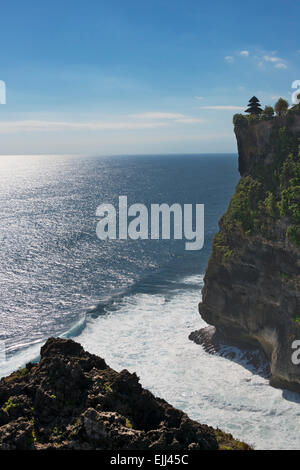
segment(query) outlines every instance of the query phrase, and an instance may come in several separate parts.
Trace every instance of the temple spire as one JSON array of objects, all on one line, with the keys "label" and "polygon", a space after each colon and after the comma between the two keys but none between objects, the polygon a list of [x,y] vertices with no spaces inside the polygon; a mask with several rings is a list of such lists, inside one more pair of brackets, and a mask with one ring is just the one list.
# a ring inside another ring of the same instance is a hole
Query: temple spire
[{"label": "temple spire", "polygon": [[245,112],[254,115],[259,115],[262,113],[262,109],[261,109],[259,100],[254,95],[249,101],[248,107]]}]

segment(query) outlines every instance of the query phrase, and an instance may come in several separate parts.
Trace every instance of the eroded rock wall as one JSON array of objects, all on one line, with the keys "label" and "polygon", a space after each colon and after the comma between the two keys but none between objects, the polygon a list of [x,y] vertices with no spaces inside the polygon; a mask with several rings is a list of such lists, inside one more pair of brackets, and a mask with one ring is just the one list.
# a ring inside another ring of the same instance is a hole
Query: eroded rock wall
[{"label": "eroded rock wall", "polygon": [[294,364],[292,360],[296,340],[300,340],[300,155],[299,151],[300,137],[300,113],[290,111],[285,118],[277,118],[267,121],[260,121],[247,126],[235,129],[239,154],[239,168],[241,177],[229,206],[219,223],[220,231],[214,236],[213,249],[204,280],[203,299],[199,306],[199,313],[209,325],[213,325],[225,340],[243,346],[253,345],[260,347],[270,362],[271,376],[270,383],[275,386],[284,387],[300,391],[300,365]]}]

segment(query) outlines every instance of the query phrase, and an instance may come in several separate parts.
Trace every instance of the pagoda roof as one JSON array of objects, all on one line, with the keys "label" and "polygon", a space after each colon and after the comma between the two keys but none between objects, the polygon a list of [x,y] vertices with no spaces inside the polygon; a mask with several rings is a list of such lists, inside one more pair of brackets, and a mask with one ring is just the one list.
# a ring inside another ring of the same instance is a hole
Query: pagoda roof
[{"label": "pagoda roof", "polygon": [[249,101],[250,102],[259,102],[259,99],[257,97],[253,96]]},{"label": "pagoda roof", "polygon": [[250,105],[248,109],[258,109],[262,110],[263,109],[259,106],[261,105],[251,105],[251,107]]}]

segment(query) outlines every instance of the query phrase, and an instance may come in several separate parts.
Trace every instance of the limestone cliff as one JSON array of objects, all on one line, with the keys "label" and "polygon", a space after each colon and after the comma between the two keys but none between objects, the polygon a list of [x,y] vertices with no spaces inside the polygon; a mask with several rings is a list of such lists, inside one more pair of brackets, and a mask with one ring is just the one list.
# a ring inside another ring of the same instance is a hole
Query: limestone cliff
[{"label": "limestone cliff", "polygon": [[238,143],[240,180],[227,210],[219,222],[219,231],[214,238],[212,252],[205,276],[202,301],[199,306],[200,314],[207,323],[214,326],[216,333],[226,341],[244,346],[252,346],[259,347],[270,361],[271,385],[300,391],[300,365],[293,364],[292,357],[294,340],[300,340],[300,154],[299,150],[300,138],[300,112],[297,106],[288,112],[286,116],[267,120],[247,119],[242,117],[236,121],[235,132]]}]

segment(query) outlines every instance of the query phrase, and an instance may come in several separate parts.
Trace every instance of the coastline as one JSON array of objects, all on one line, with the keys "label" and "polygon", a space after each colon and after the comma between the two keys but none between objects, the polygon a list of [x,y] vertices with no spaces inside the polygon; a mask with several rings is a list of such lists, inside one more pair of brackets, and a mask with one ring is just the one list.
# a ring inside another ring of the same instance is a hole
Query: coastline
[{"label": "coastline", "polygon": [[[268,380],[258,373],[244,353],[237,348],[227,347],[222,350],[223,355],[218,353],[213,355],[206,353],[204,349],[188,339],[188,336],[200,326],[207,327],[197,314],[197,307],[203,275],[182,278],[177,284],[172,283],[173,291],[153,294],[137,294],[124,299],[118,310],[88,321],[87,328],[75,340],[80,342],[85,350],[104,358],[111,367],[118,371],[125,369],[138,374],[143,387],[149,390],[156,396],[160,396],[177,409],[183,410],[191,419],[222,430],[250,444],[256,449],[295,449],[299,447],[300,442],[294,433],[294,424],[299,412],[299,398],[292,393],[273,388],[268,385]],[[276,431],[279,427],[282,431],[279,436]],[[230,360],[233,354],[235,360]]]}]

